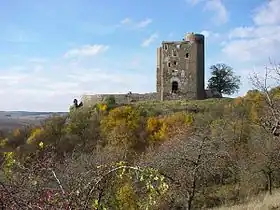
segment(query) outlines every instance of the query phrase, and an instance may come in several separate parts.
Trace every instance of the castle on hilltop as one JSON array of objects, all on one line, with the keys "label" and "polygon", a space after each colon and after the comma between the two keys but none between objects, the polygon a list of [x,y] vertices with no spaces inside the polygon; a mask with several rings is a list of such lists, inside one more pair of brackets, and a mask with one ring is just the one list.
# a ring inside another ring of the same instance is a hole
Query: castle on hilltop
[{"label": "castle on hilltop", "polygon": [[199,100],[214,97],[220,97],[218,94],[210,90],[205,90],[205,57],[204,36],[201,34],[187,33],[182,41],[163,41],[161,47],[157,48],[156,88],[156,92],[143,94],[130,92],[125,94],[105,94],[85,95],[81,97],[84,104],[91,103],[89,104],[97,103],[104,100],[104,98],[111,95],[115,96],[117,103],[128,103],[132,101],[168,100],[189,99],[195,99]]}]

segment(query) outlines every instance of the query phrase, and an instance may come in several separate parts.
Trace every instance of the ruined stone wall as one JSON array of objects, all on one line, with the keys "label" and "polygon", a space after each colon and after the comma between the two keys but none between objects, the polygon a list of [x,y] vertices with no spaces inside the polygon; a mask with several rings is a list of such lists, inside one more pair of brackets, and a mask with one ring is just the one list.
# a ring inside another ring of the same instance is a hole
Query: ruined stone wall
[{"label": "ruined stone wall", "polygon": [[106,97],[110,96],[114,96],[116,100],[116,103],[121,104],[125,104],[130,102],[131,101],[151,101],[158,100],[158,94],[155,92],[151,93],[145,93],[141,94],[137,93],[133,93],[128,97],[127,98],[127,94],[101,94],[87,95],[83,95],[81,100],[83,101],[84,105],[90,105],[98,103],[103,101]]},{"label": "ruined stone wall", "polygon": [[[157,91],[159,94],[161,100],[165,100],[188,99],[202,99],[205,97],[204,86],[204,36],[197,34],[188,34],[183,41],[163,42],[161,47],[157,51]],[[172,83],[175,82],[178,84],[178,90],[175,94],[172,90]]]}]

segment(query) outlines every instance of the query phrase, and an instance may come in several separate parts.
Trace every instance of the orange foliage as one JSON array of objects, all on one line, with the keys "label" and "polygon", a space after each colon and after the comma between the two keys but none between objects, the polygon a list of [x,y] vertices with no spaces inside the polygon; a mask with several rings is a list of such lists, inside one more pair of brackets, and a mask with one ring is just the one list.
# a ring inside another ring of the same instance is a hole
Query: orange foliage
[{"label": "orange foliage", "polygon": [[169,138],[178,133],[178,131],[187,129],[192,123],[194,118],[190,115],[184,112],[179,112],[168,116],[160,117],[152,117],[148,118],[147,123],[147,127],[146,129],[149,134],[149,140],[153,142],[156,142],[165,140]]}]

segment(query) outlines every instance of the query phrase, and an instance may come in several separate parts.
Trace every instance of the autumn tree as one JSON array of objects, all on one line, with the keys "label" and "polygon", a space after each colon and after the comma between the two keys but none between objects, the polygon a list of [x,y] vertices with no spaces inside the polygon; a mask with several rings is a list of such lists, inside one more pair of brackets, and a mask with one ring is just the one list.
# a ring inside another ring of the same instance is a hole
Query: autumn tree
[{"label": "autumn tree", "polygon": [[[142,164],[157,168],[160,171],[168,177],[173,180],[170,185],[170,190],[167,196],[162,199],[162,209],[200,209],[207,206],[208,201],[205,200],[200,202],[206,189],[207,185],[210,181],[209,177],[213,174],[216,169],[216,163],[219,159],[223,151],[215,146],[217,142],[209,136],[209,129],[211,124],[211,120],[206,120],[202,123],[199,119],[194,125],[194,131],[190,132],[189,130],[182,129],[176,137],[171,137],[169,141],[164,142],[159,148],[145,155],[145,159]],[[201,124],[198,123],[199,120]]]},{"label": "autumn tree", "polygon": [[228,66],[225,64],[217,63],[219,64],[213,65],[210,68],[212,77],[208,80],[208,88],[211,89],[215,89],[221,94],[231,95],[239,90],[240,84],[240,77],[235,75],[234,71],[233,71],[232,67]]},{"label": "autumn tree", "polygon": [[254,151],[256,159],[255,165],[258,166],[257,170],[263,174],[265,178],[266,182],[266,191],[267,189],[271,195],[272,193],[272,189],[275,181],[280,181],[276,179],[279,175],[279,150],[280,146],[279,142],[280,128],[280,120],[279,122],[280,114],[279,98],[280,72],[280,65],[270,62],[270,67],[266,67],[263,75],[260,75],[255,72],[250,77],[251,82],[253,85],[259,92],[262,96],[263,106],[262,114],[257,124],[260,128],[259,133],[255,137],[255,147]]},{"label": "autumn tree", "polygon": [[252,84],[257,90],[261,92],[264,97],[266,106],[264,108],[266,114],[261,117],[261,126],[267,130],[271,131],[271,133],[275,136],[279,136],[280,134],[279,130],[280,126],[280,120],[279,122],[280,114],[279,98],[280,74],[280,65],[275,64],[271,63],[271,67],[266,67],[263,75],[260,75],[255,72],[250,76],[250,80]]}]

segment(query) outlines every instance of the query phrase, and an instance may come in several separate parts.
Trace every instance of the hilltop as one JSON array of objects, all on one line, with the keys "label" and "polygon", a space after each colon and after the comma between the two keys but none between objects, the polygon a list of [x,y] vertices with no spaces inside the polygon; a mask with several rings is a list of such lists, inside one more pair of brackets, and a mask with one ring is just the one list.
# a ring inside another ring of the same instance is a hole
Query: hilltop
[{"label": "hilltop", "polygon": [[[83,209],[146,209],[203,209],[240,204],[250,197],[266,192],[273,194],[275,189],[280,187],[278,149],[280,145],[276,133],[271,131],[273,120],[269,106],[266,102],[264,93],[257,91],[249,91],[245,97],[198,100],[155,101],[137,102],[126,104],[117,104],[111,97],[98,104],[84,106],[76,109],[72,107],[67,115],[53,116],[39,125],[35,125],[24,129],[15,129],[13,133],[2,137],[1,144],[2,151],[7,151],[2,155],[3,172],[0,182],[18,192],[12,201],[8,191],[2,195],[1,199],[13,204],[16,209],[18,205],[25,205],[21,202],[27,199],[31,208],[37,205],[49,209],[65,208]],[[272,99],[278,101],[278,88],[270,92]],[[262,124],[263,120],[270,123]],[[24,178],[25,182],[18,182]]]}]

